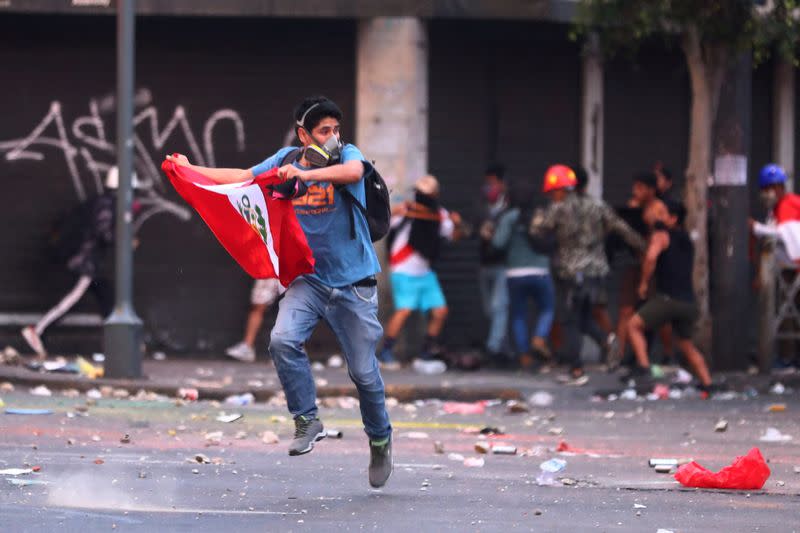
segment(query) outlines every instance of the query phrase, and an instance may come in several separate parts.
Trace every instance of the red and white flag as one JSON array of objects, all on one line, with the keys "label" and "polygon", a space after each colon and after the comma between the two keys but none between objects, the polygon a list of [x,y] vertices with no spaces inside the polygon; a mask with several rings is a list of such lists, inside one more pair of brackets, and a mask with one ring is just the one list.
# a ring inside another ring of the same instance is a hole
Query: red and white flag
[{"label": "red and white flag", "polygon": [[796,262],[800,261],[800,196],[793,194],[786,194],[777,205],[774,212],[778,233],[785,246],[787,253],[792,261]]},{"label": "red and white flag", "polygon": [[166,159],[161,166],[179,194],[197,211],[223,246],[247,273],[254,278],[278,278],[283,286],[288,286],[297,276],[314,272],[314,259],[304,233],[295,215],[291,200],[273,199],[267,186],[282,183],[277,174],[277,169],[261,174],[252,180],[240,183],[219,185],[199,172]]}]

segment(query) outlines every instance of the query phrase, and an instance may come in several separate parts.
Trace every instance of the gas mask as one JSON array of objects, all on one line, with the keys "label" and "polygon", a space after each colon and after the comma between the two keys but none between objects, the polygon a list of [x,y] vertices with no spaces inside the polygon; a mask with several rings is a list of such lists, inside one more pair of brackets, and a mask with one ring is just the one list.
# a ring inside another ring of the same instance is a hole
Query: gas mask
[{"label": "gas mask", "polygon": [[340,159],[342,146],[340,138],[336,135],[331,135],[325,143],[321,146],[313,142],[304,149],[304,156],[307,162],[313,167],[324,167],[338,163]]}]

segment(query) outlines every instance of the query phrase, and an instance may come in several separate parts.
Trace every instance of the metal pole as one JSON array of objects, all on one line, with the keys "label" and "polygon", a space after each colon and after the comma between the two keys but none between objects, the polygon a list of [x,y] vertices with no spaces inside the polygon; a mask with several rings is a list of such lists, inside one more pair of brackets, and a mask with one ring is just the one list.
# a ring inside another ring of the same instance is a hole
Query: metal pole
[{"label": "metal pole", "polygon": [[141,376],[142,351],[140,342],[142,322],[133,310],[132,297],[133,274],[132,219],[133,121],[134,62],[135,30],[135,0],[119,0],[117,16],[117,154],[119,173],[119,185],[117,195],[116,224],[115,306],[104,327],[105,373],[107,377],[120,378],[137,378]]},{"label": "metal pole", "polygon": [[711,239],[711,308],[713,325],[712,342],[712,360],[715,370],[739,370],[747,367],[748,336],[753,310],[745,307],[749,297],[749,274],[748,255],[749,235],[747,224],[749,209],[749,193],[747,185],[747,175],[751,130],[751,93],[752,67],[750,51],[735,58],[725,77],[720,96],[714,135],[714,183],[709,195],[712,202]]}]

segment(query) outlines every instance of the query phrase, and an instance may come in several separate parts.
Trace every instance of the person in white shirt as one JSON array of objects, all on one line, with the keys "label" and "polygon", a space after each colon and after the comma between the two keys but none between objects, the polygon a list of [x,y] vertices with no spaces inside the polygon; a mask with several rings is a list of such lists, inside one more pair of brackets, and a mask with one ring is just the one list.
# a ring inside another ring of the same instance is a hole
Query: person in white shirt
[{"label": "person in white shirt", "polygon": [[446,364],[440,359],[441,353],[440,336],[448,314],[447,304],[436,274],[431,266],[438,256],[442,240],[455,240],[458,236],[458,226],[462,223],[458,213],[450,213],[439,205],[439,184],[435,177],[427,175],[417,179],[414,190],[415,199],[393,209],[389,239],[391,279],[395,311],[385,329],[384,344],[378,358],[385,367],[399,366],[392,351],[397,337],[409,316],[415,311],[429,314],[427,332],[420,356],[414,359],[413,368],[420,373],[435,374],[446,371]]}]

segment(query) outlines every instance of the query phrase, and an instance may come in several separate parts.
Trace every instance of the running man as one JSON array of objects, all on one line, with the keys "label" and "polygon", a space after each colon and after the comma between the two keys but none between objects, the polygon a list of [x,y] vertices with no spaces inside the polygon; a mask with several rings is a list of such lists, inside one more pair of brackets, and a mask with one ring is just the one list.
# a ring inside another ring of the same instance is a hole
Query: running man
[{"label": "running man", "polygon": [[[376,274],[381,270],[372,244],[366,219],[360,211],[352,206],[339,190],[344,187],[364,206],[365,200],[363,155],[355,145],[341,143],[340,130],[341,110],[334,102],[322,96],[305,98],[295,110],[296,133],[303,147],[296,157],[290,157],[294,149],[286,146],[251,169],[218,169],[191,165],[183,155],[175,158],[177,163],[191,167],[218,183],[244,182],[277,166],[280,178],[288,180],[296,177],[308,186],[308,195],[294,199],[295,212],[316,260],[315,274],[300,276],[288,286],[281,303],[269,346],[295,425],[295,436],[289,447],[289,455],[296,456],[311,452],[315,442],[325,438],[325,430],[318,416],[315,385],[304,344],[320,321],[324,320],[331,328],[342,346],[350,376],[358,390],[362,420],[368,437],[371,456],[368,477],[372,487],[382,487],[392,472],[391,436],[392,429],[386,409],[384,385],[374,351],[383,331],[377,316],[378,303]],[[351,215],[355,225],[355,235],[351,237]]]}]

